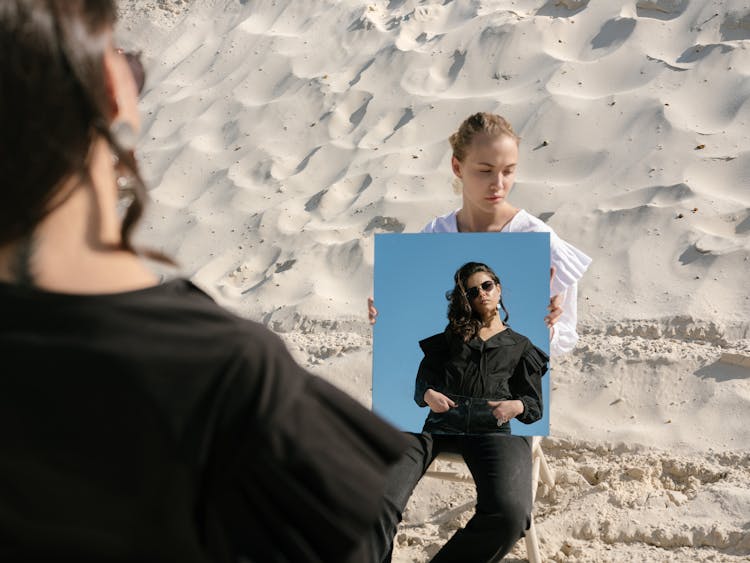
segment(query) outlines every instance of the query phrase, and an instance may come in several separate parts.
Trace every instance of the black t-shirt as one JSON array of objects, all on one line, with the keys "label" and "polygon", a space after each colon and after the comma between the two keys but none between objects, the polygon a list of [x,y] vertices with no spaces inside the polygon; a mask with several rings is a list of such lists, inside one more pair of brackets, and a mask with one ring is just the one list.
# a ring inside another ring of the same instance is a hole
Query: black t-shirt
[{"label": "black t-shirt", "polygon": [[226,311],[190,282],[178,279],[151,288],[108,295],[67,295],[0,285],[0,561],[65,560],[88,561],[225,561],[282,562],[355,560],[359,544],[377,516],[387,468],[405,447],[403,435],[337,388],[306,372],[295,363],[278,337],[261,326]]}]

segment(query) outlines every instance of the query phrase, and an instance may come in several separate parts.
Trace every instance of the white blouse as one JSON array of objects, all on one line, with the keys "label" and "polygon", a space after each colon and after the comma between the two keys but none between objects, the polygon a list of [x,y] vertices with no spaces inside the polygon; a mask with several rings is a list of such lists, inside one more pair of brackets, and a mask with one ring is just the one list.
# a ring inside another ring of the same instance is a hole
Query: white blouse
[{"label": "white blouse", "polygon": [[[577,320],[577,282],[583,275],[592,261],[590,257],[572,245],[562,239],[544,222],[521,209],[499,232],[550,232],[551,265],[556,266],[556,273],[551,286],[551,297],[558,294],[562,296],[562,305],[563,312],[554,327],[553,335],[550,341],[550,356],[557,356],[570,352],[578,341],[578,335],[576,330]],[[457,209],[445,215],[436,217],[422,229],[422,233],[453,233],[458,232],[456,213]]]}]

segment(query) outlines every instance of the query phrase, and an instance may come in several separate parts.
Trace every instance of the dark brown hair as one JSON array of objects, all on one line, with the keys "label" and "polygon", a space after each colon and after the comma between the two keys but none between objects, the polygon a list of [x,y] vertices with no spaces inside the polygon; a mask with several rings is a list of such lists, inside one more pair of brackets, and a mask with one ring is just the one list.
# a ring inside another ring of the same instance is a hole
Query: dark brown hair
[{"label": "dark brown hair", "polygon": [[[4,185],[0,191],[0,246],[27,238],[45,217],[68,198],[80,184],[89,182],[90,150],[95,140],[100,137],[107,141],[117,162],[118,172],[129,177],[132,201],[123,217],[120,248],[134,252],[130,239],[132,229],[142,214],[147,193],[132,152],[121,146],[110,131],[108,118],[113,112],[107,93],[103,59],[107,47],[106,32],[114,27],[117,17],[116,0],[1,0],[0,5],[0,161],[0,176]],[[79,180],[64,194],[63,187],[70,178]],[[148,251],[146,255],[172,262],[158,252]]]},{"label": "dark brown hair", "polygon": [[[479,272],[484,272],[490,276],[497,285],[501,287],[500,280],[493,270],[485,264],[477,262],[468,262],[461,266],[454,275],[454,288],[445,295],[449,302],[448,311],[449,329],[466,342],[472,339],[479,331],[482,325],[482,321],[472,307],[466,295],[466,286],[468,278]],[[508,325],[509,315],[504,305],[501,296],[499,304],[505,315],[503,322]]]}]

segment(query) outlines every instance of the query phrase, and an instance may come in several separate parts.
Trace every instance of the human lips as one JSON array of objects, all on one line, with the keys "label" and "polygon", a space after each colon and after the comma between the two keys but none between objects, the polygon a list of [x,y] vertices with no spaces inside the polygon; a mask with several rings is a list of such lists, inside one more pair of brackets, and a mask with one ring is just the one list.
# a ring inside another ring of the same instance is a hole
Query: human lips
[{"label": "human lips", "polygon": [[492,195],[486,197],[485,200],[492,203],[500,201],[503,199],[503,196],[499,195]]}]

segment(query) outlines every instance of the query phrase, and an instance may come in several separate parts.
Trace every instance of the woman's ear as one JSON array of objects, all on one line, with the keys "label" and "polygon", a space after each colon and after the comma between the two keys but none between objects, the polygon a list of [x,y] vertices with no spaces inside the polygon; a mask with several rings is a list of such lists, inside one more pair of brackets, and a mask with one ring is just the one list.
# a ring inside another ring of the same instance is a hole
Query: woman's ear
[{"label": "woman's ear", "polygon": [[452,156],[451,163],[452,170],[455,176],[459,178],[462,178],[461,163],[455,156]]},{"label": "woman's ear", "polygon": [[109,117],[110,123],[125,122],[135,131],[140,131],[140,117],[137,104],[138,100],[137,88],[129,66],[123,54],[112,48],[107,48],[104,53],[103,63],[106,93],[111,111]]},{"label": "woman's ear", "polygon": [[114,64],[109,48],[104,52],[103,62],[105,85],[105,93],[107,97],[108,105],[112,114],[107,116],[110,121],[113,121],[119,110],[116,91],[114,73],[115,75]]}]

